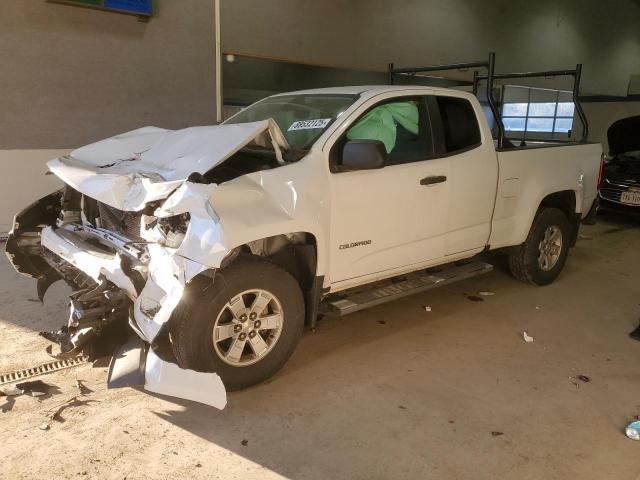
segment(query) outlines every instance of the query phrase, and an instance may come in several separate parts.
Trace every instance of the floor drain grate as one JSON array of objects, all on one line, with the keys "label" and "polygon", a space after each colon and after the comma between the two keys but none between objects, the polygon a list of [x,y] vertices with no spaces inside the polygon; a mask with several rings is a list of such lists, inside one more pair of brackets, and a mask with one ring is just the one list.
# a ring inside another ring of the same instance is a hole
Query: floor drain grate
[{"label": "floor drain grate", "polygon": [[54,361],[34,367],[8,373],[0,375],[0,385],[28,379],[34,377],[51,373],[57,371],[82,365],[89,362],[89,356],[79,356],[73,358]]}]

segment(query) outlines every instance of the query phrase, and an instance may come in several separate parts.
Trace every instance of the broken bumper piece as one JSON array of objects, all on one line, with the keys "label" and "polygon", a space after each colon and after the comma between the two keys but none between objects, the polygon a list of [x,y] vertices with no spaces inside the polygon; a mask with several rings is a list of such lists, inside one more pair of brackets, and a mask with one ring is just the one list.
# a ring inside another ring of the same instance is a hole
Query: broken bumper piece
[{"label": "broken bumper piece", "polygon": [[113,357],[109,368],[108,381],[108,388],[138,387],[154,393],[185,399],[205,404],[222,410],[226,405],[226,390],[219,376],[215,373],[206,373],[183,369],[175,364],[162,359],[140,339],[133,336]]},{"label": "broken bumper piece", "polygon": [[[220,377],[215,373],[203,373],[181,368],[170,361],[171,355],[160,356],[150,347],[170,317],[183,295],[184,288],[190,277],[202,270],[202,266],[157,245],[150,245],[147,258],[135,260],[135,255],[128,253],[114,253],[101,249],[81,234],[64,228],[45,227],[41,234],[41,246],[90,278],[96,284],[91,288],[79,290],[71,294],[71,313],[68,324],[59,331],[42,335],[60,345],[62,352],[58,357],[68,357],[76,354],[90,344],[97,347],[104,331],[116,324],[128,328],[126,322],[137,335],[120,349],[112,359],[108,382],[110,388],[130,386],[143,388],[151,392],[194,401],[222,409],[226,404],[226,392]],[[137,265],[147,270],[147,278],[143,286],[130,274]]]},{"label": "broken bumper piece", "polygon": [[158,245],[149,245],[150,258],[145,260],[148,277],[139,295],[130,274],[135,269],[131,265],[127,273],[123,268],[123,257],[118,253],[111,253],[99,250],[76,233],[65,229],[47,227],[42,230],[41,245],[90,277],[96,282],[105,279],[124,291],[134,304],[130,321],[132,328],[151,344],[181,300],[186,282],[205,268],[201,265],[175,254]]},{"label": "broken bumper piece", "polygon": [[[130,302],[123,291],[104,279],[94,287],[76,291],[70,295],[70,316],[66,325],[56,332],[40,332],[40,335],[60,346],[60,354],[49,353],[57,359],[70,358],[81,353],[93,339],[117,328],[119,324],[126,324]],[[101,350],[94,350],[95,354]]]}]

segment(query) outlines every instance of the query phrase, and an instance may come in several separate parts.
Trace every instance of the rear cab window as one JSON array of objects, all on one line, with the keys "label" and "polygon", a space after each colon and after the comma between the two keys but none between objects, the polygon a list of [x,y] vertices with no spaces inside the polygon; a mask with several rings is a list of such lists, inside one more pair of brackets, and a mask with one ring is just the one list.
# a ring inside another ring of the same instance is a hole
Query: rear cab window
[{"label": "rear cab window", "polygon": [[430,113],[433,120],[434,140],[436,152],[438,156],[452,155],[473,149],[481,145],[481,138],[480,129],[475,111],[470,101],[464,98],[448,96],[433,96],[428,99]]}]

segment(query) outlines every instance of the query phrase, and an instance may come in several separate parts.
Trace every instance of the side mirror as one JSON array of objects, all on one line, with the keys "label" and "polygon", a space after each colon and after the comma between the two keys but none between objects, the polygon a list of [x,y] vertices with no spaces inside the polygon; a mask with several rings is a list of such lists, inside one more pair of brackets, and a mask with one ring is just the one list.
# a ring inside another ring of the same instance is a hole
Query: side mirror
[{"label": "side mirror", "polygon": [[375,169],[381,169],[386,165],[387,159],[387,153],[384,143],[378,140],[351,140],[344,145],[342,155],[342,163],[339,167],[339,171],[351,171]]}]

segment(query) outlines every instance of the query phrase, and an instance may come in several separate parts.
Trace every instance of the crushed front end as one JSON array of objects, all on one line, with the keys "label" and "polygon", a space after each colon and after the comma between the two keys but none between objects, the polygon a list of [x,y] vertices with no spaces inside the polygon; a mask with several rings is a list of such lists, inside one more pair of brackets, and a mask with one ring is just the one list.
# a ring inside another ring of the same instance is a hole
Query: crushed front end
[{"label": "crushed front end", "polygon": [[[146,127],[105,139],[48,162],[48,169],[66,184],[64,188],[37,201],[16,216],[6,246],[7,255],[17,271],[37,280],[38,297],[42,300],[49,286],[60,279],[72,288],[69,319],[58,331],[43,333],[45,337],[59,345],[58,356],[70,356],[93,350],[102,353],[111,339],[116,338],[123,347],[115,354],[110,371],[110,385],[142,385],[147,390],[197,401],[221,408],[226,404],[226,391],[216,372],[200,372],[179,368],[167,338],[171,320],[190,283],[197,278],[213,283],[218,268],[234,249],[223,242],[220,221],[210,202],[219,183],[245,174],[284,165],[282,152],[288,150],[288,143],[274,121],[270,119],[249,123],[195,127],[174,131],[153,127]],[[262,154],[242,153],[245,147],[258,148]]]},{"label": "crushed front end", "polygon": [[[198,236],[198,225],[206,222],[209,229],[215,228],[214,213],[208,206],[208,193],[215,185],[197,185],[186,182],[165,201],[148,202],[141,211],[122,211],[82,194],[69,186],[34,203],[16,216],[6,244],[6,253],[16,270],[37,280],[38,296],[42,301],[48,287],[62,279],[71,289],[69,319],[57,332],[41,332],[44,337],[58,345],[58,351],[50,353],[62,359],[81,353],[102,356],[117,345],[125,345],[115,353],[110,370],[110,386],[142,386],[147,390],[197,401],[221,408],[226,404],[226,392],[219,377],[214,373],[204,373],[181,369],[176,363],[168,346],[167,328],[173,312],[178,305],[189,282],[198,274],[209,275],[213,281],[215,270],[186,258],[181,248],[189,236]],[[178,212],[168,211],[169,205]]]}]

